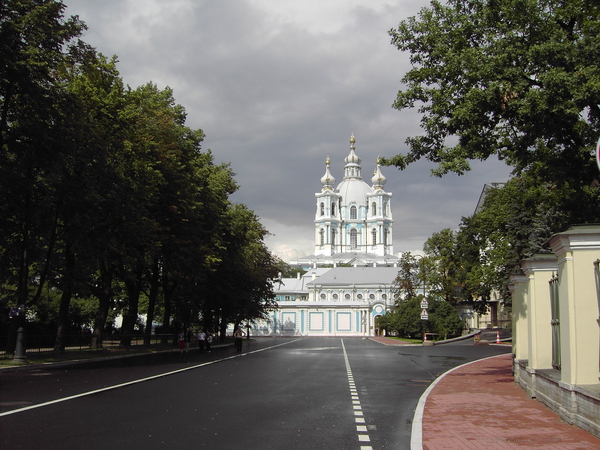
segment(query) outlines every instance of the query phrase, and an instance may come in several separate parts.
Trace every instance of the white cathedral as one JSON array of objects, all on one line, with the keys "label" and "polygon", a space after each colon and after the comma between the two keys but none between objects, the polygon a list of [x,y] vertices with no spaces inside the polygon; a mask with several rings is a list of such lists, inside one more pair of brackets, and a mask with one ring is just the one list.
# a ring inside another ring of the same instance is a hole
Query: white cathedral
[{"label": "white cathedral", "polygon": [[383,190],[387,180],[381,173],[381,167],[378,160],[370,186],[361,179],[361,159],[355,152],[355,139],[353,134],[350,139],[350,152],[345,159],[344,177],[336,188],[335,184],[336,180],[332,175],[330,169],[331,160],[327,156],[325,173],[321,179],[322,189],[316,194],[315,237],[315,251],[314,255],[291,261],[291,265],[300,266],[306,269],[312,267],[345,265],[360,266],[395,266],[400,258],[393,255],[393,219],[391,205],[392,194]]},{"label": "white cathedral", "polygon": [[378,161],[369,187],[361,178],[361,159],[355,154],[355,137],[351,136],[349,153],[345,160],[344,177],[337,187],[330,168],[331,160],[327,157],[325,173],[321,180],[321,192],[316,193],[315,238],[315,254],[289,263],[308,271],[302,276],[277,280],[274,286],[278,308],[271,312],[266,320],[257,321],[250,326],[253,335],[304,336],[371,336],[377,334],[376,319],[394,306],[393,297],[394,280],[398,274],[398,257],[393,255],[391,193],[385,191],[386,178],[382,174]]}]

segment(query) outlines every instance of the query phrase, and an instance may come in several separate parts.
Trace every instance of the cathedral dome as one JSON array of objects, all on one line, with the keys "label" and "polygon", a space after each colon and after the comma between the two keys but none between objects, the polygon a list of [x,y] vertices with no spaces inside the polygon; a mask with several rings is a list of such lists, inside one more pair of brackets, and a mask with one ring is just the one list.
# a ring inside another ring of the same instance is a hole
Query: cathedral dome
[{"label": "cathedral dome", "polygon": [[345,179],[337,186],[336,192],[340,194],[342,198],[341,206],[346,206],[354,203],[358,206],[367,206],[367,195],[373,192],[372,188],[368,184],[361,180],[357,179]]},{"label": "cathedral dome", "polygon": [[353,204],[360,206],[367,206],[367,194],[372,193],[372,188],[362,180],[361,173],[361,158],[356,155],[355,150],[355,139],[353,133],[350,140],[350,153],[345,159],[346,165],[344,170],[345,172],[343,181],[337,187],[336,192],[340,194],[342,198],[341,206],[347,206]]}]

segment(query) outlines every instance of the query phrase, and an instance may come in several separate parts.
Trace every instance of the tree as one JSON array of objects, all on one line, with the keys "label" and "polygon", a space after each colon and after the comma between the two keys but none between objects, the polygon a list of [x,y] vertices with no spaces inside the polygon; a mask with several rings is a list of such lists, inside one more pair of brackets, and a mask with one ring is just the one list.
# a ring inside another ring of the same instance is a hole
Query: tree
[{"label": "tree", "polygon": [[596,0],[477,0],[449,0],[447,4],[433,0],[430,7],[422,9],[418,17],[411,17],[389,32],[394,45],[400,50],[410,52],[413,68],[401,79],[407,87],[398,94],[393,108],[402,109],[419,105],[423,135],[408,138],[409,152],[384,161],[402,168],[419,159],[425,158],[439,165],[433,172],[438,177],[450,172],[461,174],[469,169],[469,160],[496,156],[514,168],[516,174],[529,172],[546,183],[552,183],[561,193],[559,204],[571,223],[595,222],[600,212],[598,174],[592,150],[600,134],[600,7]]},{"label": "tree", "polygon": [[218,316],[218,323],[222,337],[227,324],[239,325],[243,321],[266,318],[268,311],[276,307],[274,300],[273,284],[278,276],[280,266],[277,259],[269,251],[264,242],[268,232],[259,221],[255,214],[243,204],[233,204],[227,212],[226,219],[223,223],[223,235],[226,237],[222,261],[217,270],[212,272],[206,289],[210,296],[203,315],[209,326],[215,323],[214,316]]},{"label": "tree", "polygon": [[457,237],[456,248],[457,256],[465,270],[462,299],[467,300],[480,300],[475,304],[482,313],[485,309],[492,290],[501,293],[506,305],[510,305],[511,296],[506,287],[506,282],[510,274],[520,270],[520,261],[537,253],[550,253],[546,243],[553,233],[568,226],[568,217],[560,208],[558,198],[562,197],[556,186],[542,181],[527,172],[508,181],[505,185],[488,190],[482,209],[472,216],[462,219]]},{"label": "tree", "polygon": [[423,321],[420,316],[422,310],[420,304],[423,297],[420,294],[419,296],[415,296],[400,303],[391,315],[390,321],[390,325],[393,331],[397,333],[399,337],[414,338],[420,336],[423,331]]},{"label": "tree", "polygon": [[[55,74],[85,26],[75,16],[65,20],[63,14],[65,7],[62,2],[47,0],[8,0],[0,3],[0,218],[1,253],[0,274],[7,292],[3,300],[20,305],[32,304],[39,297],[44,283],[39,281],[47,272],[48,251],[54,247],[57,219],[52,182],[60,173],[61,128],[57,122],[59,115],[56,107],[65,93]],[[31,285],[34,276],[38,281],[37,290]],[[16,333],[16,320],[10,323]]]},{"label": "tree", "polygon": [[460,336],[464,327],[464,325],[456,310],[450,303],[441,300],[431,299],[429,302],[429,317],[427,326],[429,331],[436,333],[444,339],[454,336]]},{"label": "tree", "polygon": [[420,273],[416,258],[409,252],[403,252],[399,262],[399,272],[393,284],[393,294],[397,304],[410,300],[416,296],[416,290],[419,284],[420,277]]},{"label": "tree", "polygon": [[430,293],[440,297],[446,301],[453,303],[457,302],[459,298],[463,283],[465,268],[456,251],[456,233],[449,229],[445,229],[435,233],[425,242],[423,249],[430,263],[431,270],[428,270],[426,276],[428,288]]}]

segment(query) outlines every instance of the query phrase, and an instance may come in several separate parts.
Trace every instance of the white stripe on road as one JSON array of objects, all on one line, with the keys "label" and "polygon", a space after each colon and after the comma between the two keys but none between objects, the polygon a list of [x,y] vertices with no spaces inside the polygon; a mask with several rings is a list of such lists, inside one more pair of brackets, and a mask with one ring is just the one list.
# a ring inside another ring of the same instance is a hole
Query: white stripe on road
[{"label": "white stripe on road", "polygon": [[[365,420],[363,414],[355,384],[347,353],[345,348],[343,339],[341,339],[347,373],[355,419],[355,424],[365,424]],[[356,428],[358,440],[361,443],[370,443],[370,437],[368,433],[366,425],[357,425]],[[361,445],[359,450],[372,450],[371,445]]]},{"label": "white stripe on road", "polygon": [[0,417],[6,416],[63,402],[83,397],[140,383],[168,376],[202,367],[232,359],[237,358],[275,348],[297,341],[300,339],[295,339],[290,341],[279,344],[273,346],[255,350],[241,354],[238,354],[224,358],[168,372],[148,377],[94,390],[50,401],[13,410],[0,413]]}]

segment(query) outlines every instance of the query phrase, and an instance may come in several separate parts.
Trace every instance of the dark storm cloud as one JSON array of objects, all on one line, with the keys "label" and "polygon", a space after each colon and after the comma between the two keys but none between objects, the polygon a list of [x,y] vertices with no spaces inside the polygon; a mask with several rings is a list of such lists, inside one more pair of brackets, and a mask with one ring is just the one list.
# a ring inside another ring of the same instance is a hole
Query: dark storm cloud
[{"label": "dark storm cloud", "polygon": [[[132,87],[151,81],[160,87],[171,86],[177,99],[188,111],[188,125],[206,132],[203,148],[212,150],[217,162],[230,162],[241,189],[232,197],[255,211],[275,236],[268,239],[269,246],[279,254],[313,253],[314,193],[320,191],[325,158],[330,155],[334,177],[341,182],[351,132],[356,136],[356,152],[362,158],[363,180],[370,182],[377,156],[390,156],[405,151],[404,139],[419,133],[419,117],[415,111],[398,112],[391,108],[403,74],[408,68],[408,57],[391,47],[387,31],[428,3],[420,0],[404,2],[323,0],[294,3],[271,0],[225,1],[178,0],[169,2],[141,0],[122,1],[67,0],[68,14],[78,14],[90,27],[84,39],[106,55],[118,54],[121,76]],[[402,173],[393,168],[382,169],[388,180],[386,190],[393,192],[394,242],[396,251],[418,250],[429,235],[446,227],[456,228],[462,216],[471,215],[484,182],[505,181],[509,170],[496,161],[474,165],[476,170],[464,177],[430,178],[431,165],[421,161]]]}]

